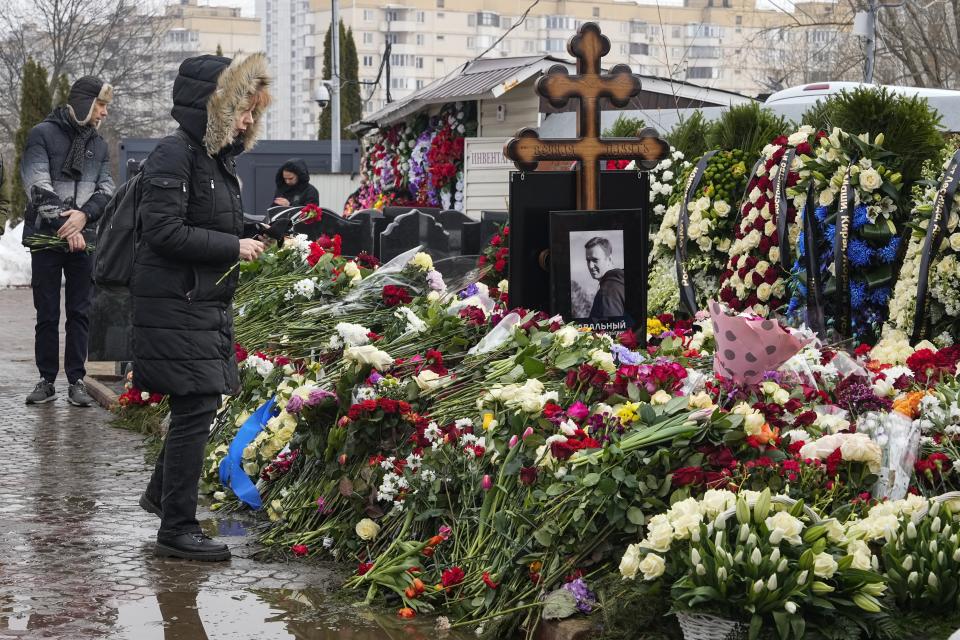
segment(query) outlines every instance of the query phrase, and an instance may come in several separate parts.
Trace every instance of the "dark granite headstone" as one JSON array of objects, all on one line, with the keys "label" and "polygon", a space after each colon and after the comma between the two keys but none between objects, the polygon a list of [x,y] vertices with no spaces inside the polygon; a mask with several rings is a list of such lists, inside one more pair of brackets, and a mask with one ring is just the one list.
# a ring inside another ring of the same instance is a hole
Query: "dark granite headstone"
[{"label": "dark granite headstone", "polygon": [[132,321],[132,302],[128,287],[113,287],[95,286],[89,316],[88,359],[92,361],[129,361],[133,358],[131,337]]},{"label": "dark granite headstone", "polygon": [[437,219],[450,236],[450,248],[453,255],[478,255],[480,251],[481,223],[457,210],[447,210],[439,213]]},{"label": "dark granite headstone", "polygon": [[400,254],[419,245],[435,259],[444,258],[450,256],[450,236],[433,216],[414,210],[413,211],[397,216],[380,236],[380,261],[386,262]]},{"label": "dark granite headstone", "polygon": [[399,216],[412,211],[417,211],[434,217],[440,212],[440,208],[430,207],[389,206],[383,208],[383,214],[390,222]]},{"label": "dark granite headstone", "polygon": [[377,242],[381,233],[386,229],[388,222],[381,211],[376,209],[365,209],[352,214],[348,219],[363,224],[363,242],[362,251],[375,256],[379,254]]},{"label": "dark granite headstone", "polygon": [[341,250],[344,255],[354,256],[367,249],[369,243],[365,241],[367,229],[362,221],[343,217],[332,211],[324,209],[320,220],[312,224],[302,226],[313,231],[316,238],[323,234],[332,237],[338,233],[341,237]]}]

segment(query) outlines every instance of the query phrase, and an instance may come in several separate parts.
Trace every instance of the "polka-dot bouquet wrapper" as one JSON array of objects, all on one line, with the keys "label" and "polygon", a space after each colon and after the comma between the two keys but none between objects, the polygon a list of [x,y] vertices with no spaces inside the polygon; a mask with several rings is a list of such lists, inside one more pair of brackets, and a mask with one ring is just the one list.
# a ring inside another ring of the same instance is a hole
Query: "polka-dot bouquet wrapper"
[{"label": "polka-dot bouquet wrapper", "polygon": [[728,315],[719,303],[712,300],[709,304],[716,344],[714,371],[716,375],[725,377],[738,384],[754,384],[760,382],[766,372],[775,371],[803,348],[804,343],[785,330],[774,320],[755,317]]}]

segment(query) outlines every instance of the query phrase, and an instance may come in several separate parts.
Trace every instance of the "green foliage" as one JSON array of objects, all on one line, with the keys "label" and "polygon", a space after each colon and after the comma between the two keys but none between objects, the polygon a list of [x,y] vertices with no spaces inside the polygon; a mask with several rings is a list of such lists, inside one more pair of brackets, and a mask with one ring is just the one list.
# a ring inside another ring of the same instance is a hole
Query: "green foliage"
[{"label": "green foliage", "polygon": [[639,133],[646,125],[644,120],[639,118],[626,117],[621,114],[613,124],[602,133],[602,137],[637,137]]},{"label": "green foliage", "polygon": [[744,105],[731,106],[720,119],[710,124],[707,131],[707,148],[728,150],[739,149],[743,150],[748,158],[755,158],[759,156],[763,148],[778,136],[786,134],[791,127],[785,119],[762,107],[757,102]]},{"label": "green foliage", "polygon": [[20,124],[15,137],[15,162],[11,170],[11,222],[21,218],[27,201],[21,177],[20,167],[28,133],[33,127],[44,119],[50,111],[52,101],[45,67],[29,58],[23,68],[19,116]]},{"label": "green foliage", "polygon": [[[358,55],[352,29],[347,30],[341,20],[339,27],[339,55],[341,140],[355,139],[356,135],[346,130],[346,126],[360,120],[362,113],[362,100],[360,95]],[[331,56],[331,33],[329,27],[324,40],[323,78],[332,79]],[[331,136],[331,110],[328,106],[321,112],[318,139],[327,141]]]},{"label": "green foliage", "polygon": [[53,105],[57,107],[66,105],[68,101],[70,89],[70,85],[66,73],[61,73],[59,77],[56,89],[56,96]]},{"label": "green foliage", "polygon": [[871,140],[881,133],[885,134],[883,148],[901,157],[903,163],[901,169],[907,193],[911,184],[920,177],[924,161],[936,156],[944,146],[944,139],[940,130],[941,116],[931,108],[925,98],[895,94],[884,88],[859,88],[852,91],[843,91],[816,105],[804,114],[802,122],[829,132],[834,126],[854,135],[869,133]]},{"label": "green foliage", "polygon": [[669,594],[665,592],[659,583],[653,585],[639,581],[623,581],[618,573],[612,572],[594,586],[600,603],[603,626],[601,640],[680,640],[683,636],[675,616],[669,615],[670,607]]},{"label": "green foliage", "polygon": [[708,149],[706,139],[708,125],[701,111],[697,110],[689,117],[678,122],[671,131],[667,134],[666,139],[670,144],[683,153],[685,158],[692,160],[701,157]]}]

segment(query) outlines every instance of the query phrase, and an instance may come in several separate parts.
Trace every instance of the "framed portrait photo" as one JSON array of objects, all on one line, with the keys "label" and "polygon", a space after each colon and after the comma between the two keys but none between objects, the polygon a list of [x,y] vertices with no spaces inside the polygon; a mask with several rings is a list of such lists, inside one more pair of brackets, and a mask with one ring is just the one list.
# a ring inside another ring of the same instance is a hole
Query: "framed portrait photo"
[{"label": "framed portrait photo", "polygon": [[645,323],[643,308],[645,287],[641,243],[641,211],[625,209],[601,211],[559,211],[550,213],[549,226],[550,234],[551,308],[565,319],[599,331],[616,332],[637,327],[641,322]]}]

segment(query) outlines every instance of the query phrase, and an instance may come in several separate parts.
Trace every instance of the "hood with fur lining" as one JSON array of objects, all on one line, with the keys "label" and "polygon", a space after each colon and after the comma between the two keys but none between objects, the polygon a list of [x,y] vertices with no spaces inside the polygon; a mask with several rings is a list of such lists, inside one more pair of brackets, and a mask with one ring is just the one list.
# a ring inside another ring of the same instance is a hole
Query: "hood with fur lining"
[{"label": "hood with fur lining", "polygon": [[[251,95],[267,88],[269,84],[266,56],[261,52],[242,59],[231,60],[220,56],[205,55],[187,59],[181,64],[178,75],[174,83],[172,116],[191,137],[202,142],[208,154],[212,156],[234,143],[233,124],[236,113],[246,108]],[[243,135],[242,141],[244,150],[251,150],[256,143],[259,134],[265,103],[261,100],[253,110],[254,121]]]}]

